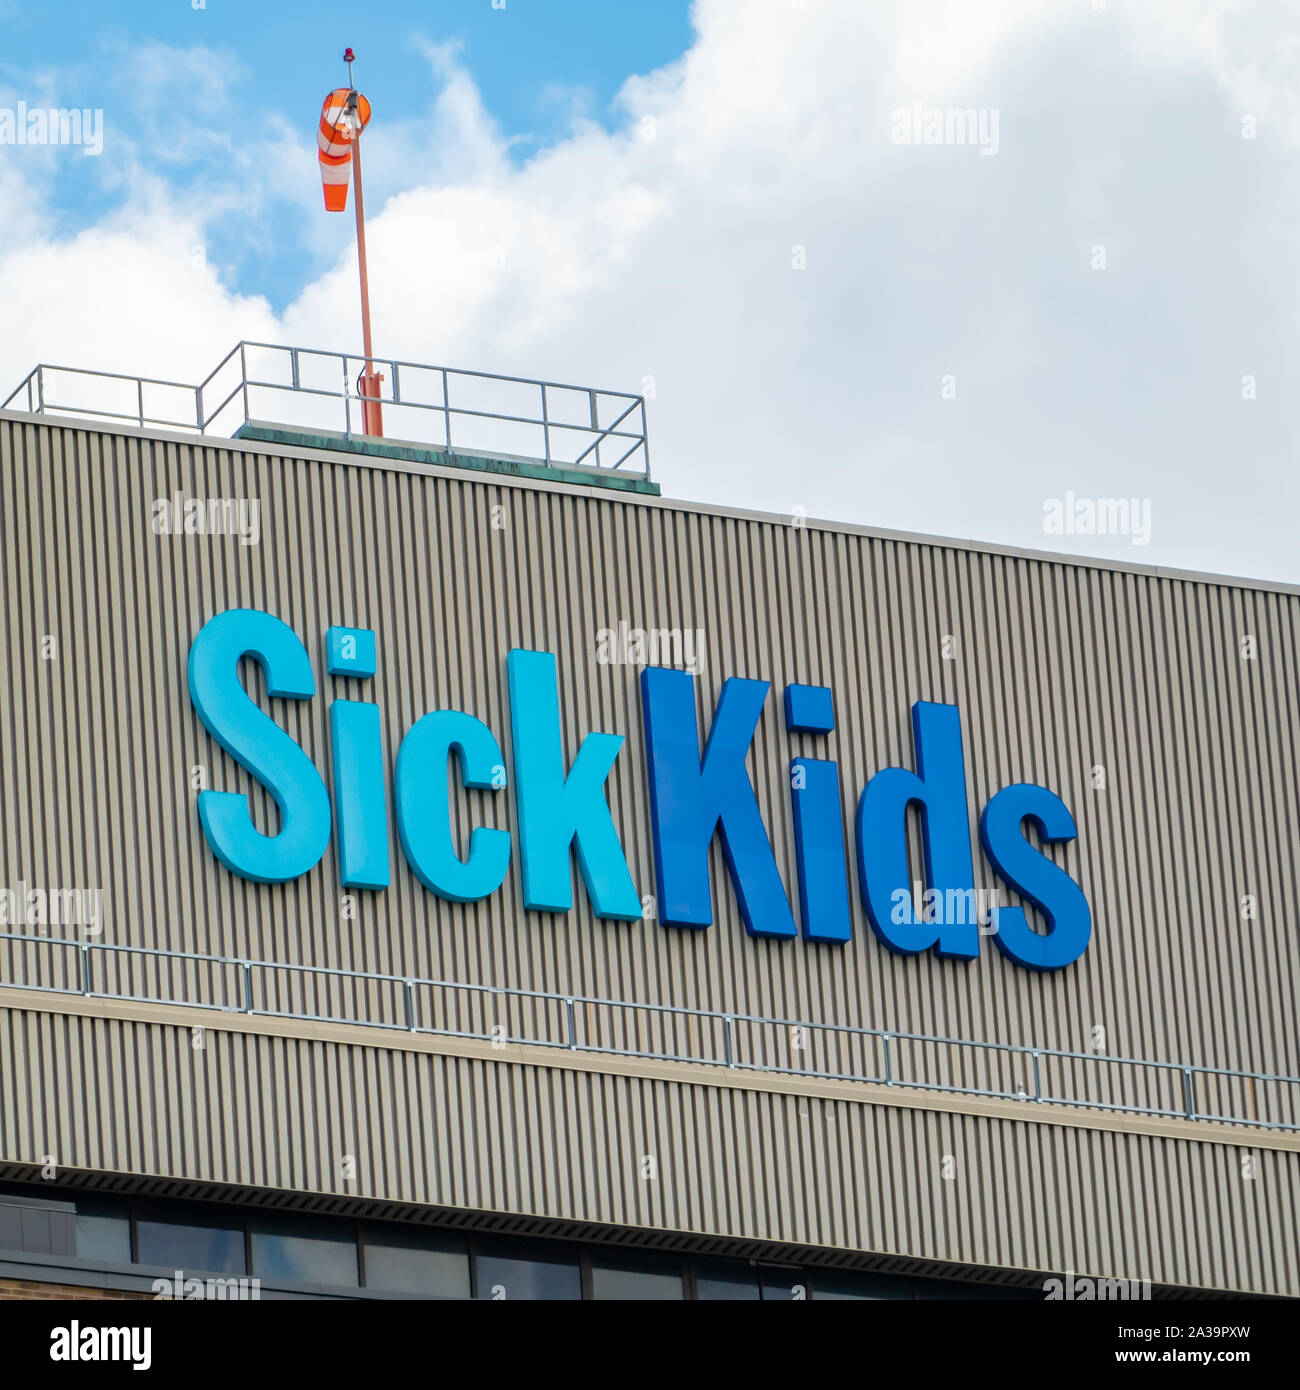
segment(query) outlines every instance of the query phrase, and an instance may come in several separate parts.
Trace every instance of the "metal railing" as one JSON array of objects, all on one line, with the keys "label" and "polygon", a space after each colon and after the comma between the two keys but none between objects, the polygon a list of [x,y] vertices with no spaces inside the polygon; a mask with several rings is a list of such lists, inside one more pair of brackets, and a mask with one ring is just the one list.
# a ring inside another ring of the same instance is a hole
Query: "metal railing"
[{"label": "metal railing", "polygon": [[1300,1132],[1300,1077],[648,1003],[159,949],[66,937],[0,933],[0,985],[18,989],[142,1003],[172,1003],[203,1009],[524,1045],[887,1086]]},{"label": "metal railing", "polygon": [[111,420],[205,434],[233,435],[243,426],[260,422],[337,434],[349,439],[364,437],[357,378],[367,363],[382,374],[386,437],[397,442],[467,455],[650,475],[644,397],[550,381],[242,340],[199,385],[49,364],[36,365],[0,408],[78,418]]}]

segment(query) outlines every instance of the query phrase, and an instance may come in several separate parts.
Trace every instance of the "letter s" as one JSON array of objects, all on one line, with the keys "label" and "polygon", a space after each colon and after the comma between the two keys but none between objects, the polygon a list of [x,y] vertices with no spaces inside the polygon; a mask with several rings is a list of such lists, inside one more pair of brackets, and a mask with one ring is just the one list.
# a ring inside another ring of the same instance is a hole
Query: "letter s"
[{"label": "letter s", "polygon": [[311,870],[323,856],[332,830],[329,795],[317,769],[299,745],[252,701],[239,680],[239,662],[248,655],[263,667],[270,697],[308,700],[316,693],[308,652],[293,631],[277,617],[255,609],[234,609],[213,616],[196,635],[189,653],[188,679],[191,702],[213,738],[271,792],[280,813],[280,829],[277,835],[263,835],[252,823],[247,798],[241,793],[204,791],[198,797],[199,818],[206,838],[218,858],[236,874],[258,882],[285,882]]},{"label": "letter s", "polygon": [[1047,788],[1025,782],[1007,786],[990,799],[980,819],[980,838],[987,858],[1005,883],[1042,912],[1049,930],[1045,935],[1030,928],[1023,907],[994,907],[995,943],[1008,958],[1025,967],[1043,971],[1063,968],[1076,960],[1088,945],[1091,933],[1091,911],[1082,889],[1069,875],[1022,836],[1022,825],[1027,819],[1035,825],[1044,843],[1068,842],[1077,836],[1074,820],[1064,802]]}]

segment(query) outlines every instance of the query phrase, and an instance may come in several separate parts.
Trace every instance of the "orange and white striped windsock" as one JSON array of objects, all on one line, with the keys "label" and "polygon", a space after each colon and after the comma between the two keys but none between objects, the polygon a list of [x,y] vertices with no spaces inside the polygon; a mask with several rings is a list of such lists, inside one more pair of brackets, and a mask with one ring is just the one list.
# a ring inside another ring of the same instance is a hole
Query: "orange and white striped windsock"
[{"label": "orange and white striped windsock", "polygon": [[323,103],[318,132],[319,159],[326,211],[344,211],[346,206],[352,159],[352,142],[369,121],[371,114],[370,102],[358,92],[356,113],[361,129],[354,129],[353,119],[347,109],[350,89],[340,88],[330,92]]}]

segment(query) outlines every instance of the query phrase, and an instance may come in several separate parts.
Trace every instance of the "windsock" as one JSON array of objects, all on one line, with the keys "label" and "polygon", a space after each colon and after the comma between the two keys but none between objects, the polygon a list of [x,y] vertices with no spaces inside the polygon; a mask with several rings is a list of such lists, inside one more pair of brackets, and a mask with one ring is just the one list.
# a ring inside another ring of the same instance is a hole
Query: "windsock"
[{"label": "windsock", "polygon": [[330,92],[323,103],[318,132],[319,159],[326,211],[344,211],[346,207],[352,157],[352,142],[369,121],[371,114],[370,102],[358,92],[356,113],[361,128],[354,130],[352,117],[347,110],[350,89],[339,88]]}]

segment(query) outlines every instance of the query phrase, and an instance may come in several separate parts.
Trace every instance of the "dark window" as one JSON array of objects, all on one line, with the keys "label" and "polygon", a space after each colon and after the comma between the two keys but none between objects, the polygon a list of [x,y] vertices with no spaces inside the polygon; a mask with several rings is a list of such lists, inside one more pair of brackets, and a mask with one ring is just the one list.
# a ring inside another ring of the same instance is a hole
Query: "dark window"
[{"label": "dark window", "polygon": [[251,1214],[236,1205],[139,1198],[44,1185],[0,1183],[0,1247],[65,1255],[110,1265],[140,1265],[183,1274],[255,1275],[278,1284],[356,1287],[363,1271],[366,1286],[378,1292],[464,1300],[473,1288],[480,1299],[549,1300],[679,1300],[692,1288],[700,1300],[1013,1300],[1040,1301],[1044,1289],[978,1281],[811,1268],[718,1256],[689,1257],[690,1278],[683,1279],[683,1260],[659,1252],[498,1235],[467,1238],[455,1232],[403,1222],[363,1221],[259,1210]]},{"label": "dark window", "polygon": [[762,1298],[767,1301],[800,1301],[807,1300],[810,1275],[802,1269],[776,1266],[759,1266],[759,1273],[762,1289]]},{"label": "dark window", "polygon": [[34,1254],[71,1255],[75,1250],[75,1208],[68,1202],[52,1198],[16,1195],[0,1199],[0,1248],[18,1250]]},{"label": "dark window", "polygon": [[76,1251],[78,1258],[120,1264],[131,1264],[130,1221],[119,1203],[78,1199],[76,1203]]},{"label": "dark window", "polygon": [[868,1300],[911,1299],[911,1290],[908,1280],[900,1276],[863,1273],[810,1271],[814,1299],[822,1300]]},{"label": "dark window", "polygon": [[699,1261],[695,1266],[697,1299],[714,1301],[727,1300],[758,1300],[761,1296],[757,1270],[744,1264],[719,1261]]},{"label": "dark window", "polygon": [[479,1254],[476,1262],[477,1290],[479,1299],[535,1300],[576,1300],[582,1297],[580,1269],[577,1257],[537,1257],[492,1252]]},{"label": "dark window", "polygon": [[592,1297],[599,1300],[671,1301],[684,1299],[683,1281],[679,1265],[617,1261],[595,1258],[592,1262]]},{"label": "dark window", "polygon": [[242,1229],[141,1220],[137,1224],[138,1263],[173,1270],[242,1274],[246,1273],[244,1235]]},{"label": "dark window", "polygon": [[468,1255],[463,1241],[435,1235],[394,1230],[365,1236],[365,1286],[389,1291],[416,1293],[439,1298],[468,1298],[470,1290]]},{"label": "dark window", "polygon": [[253,1226],[251,1233],[253,1273],[261,1279],[331,1285],[355,1286],[358,1282],[357,1246],[354,1235],[348,1225],[316,1228],[277,1222],[259,1222]]}]

